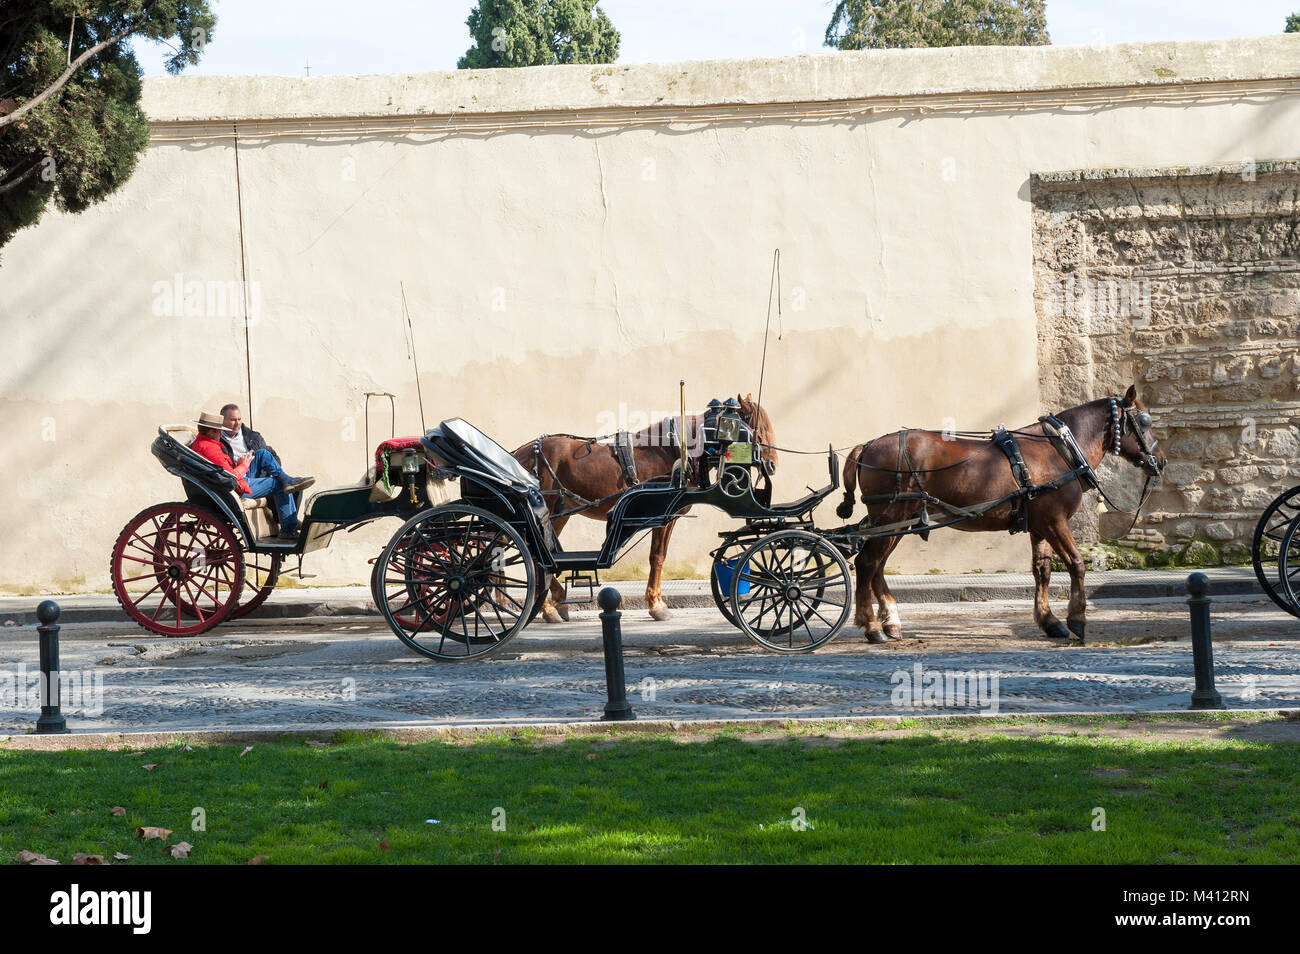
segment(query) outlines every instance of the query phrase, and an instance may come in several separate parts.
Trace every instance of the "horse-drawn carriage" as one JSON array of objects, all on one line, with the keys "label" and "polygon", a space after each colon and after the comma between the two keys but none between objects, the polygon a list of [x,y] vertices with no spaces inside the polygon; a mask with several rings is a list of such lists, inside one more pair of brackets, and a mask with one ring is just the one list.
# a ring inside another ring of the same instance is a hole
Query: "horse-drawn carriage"
[{"label": "horse-drawn carriage", "polygon": [[[770,504],[770,486],[759,488],[751,473],[765,469],[764,451],[746,427],[714,426],[702,457],[688,462],[683,444],[681,463],[666,479],[644,481],[622,493],[608,515],[604,545],[597,551],[566,551],[557,538],[538,478],[483,433],[459,418],[444,421],[420,439],[394,439],[379,445],[374,473],[358,484],[319,491],[307,500],[298,539],[277,540],[266,501],[240,498],[233,476],[195,453],[177,434],[186,428],[160,428],[151,450],[164,468],[181,480],[186,499],[148,507],[126,523],[114,546],[110,566],[115,593],[126,614],[150,632],[171,636],[195,635],[255,610],[275,587],[285,559],[326,547],[336,534],[390,516],[406,520],[374,563],[370,584],[376,604],[396,635],[417,653],[440,660],[479,659],[497,651],[538,613],[546,578],[567,572],[608,569],[638,534],[668,525],[688,506],[712,506],[745,521],[751,537],[724,594],[725,612],[746,634],[768,648],[789,653],[812,650],[834,637],[848,620],[851,586],[845,557],[812,529],[811,511],[838,486],[837,457],[830,451],[831,485],[788,504]],[[460,499],[434,507],[448,481],[459,482]]]}]

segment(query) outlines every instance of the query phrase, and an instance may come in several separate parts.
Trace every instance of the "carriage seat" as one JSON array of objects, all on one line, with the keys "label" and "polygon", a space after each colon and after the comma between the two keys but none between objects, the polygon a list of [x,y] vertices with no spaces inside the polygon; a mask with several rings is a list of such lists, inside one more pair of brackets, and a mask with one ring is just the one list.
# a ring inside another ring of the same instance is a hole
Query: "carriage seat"
[{"label": "carriage seat", "polygon": [[[189,445],[198,433],[192,428],[183,426],[159,427],[159,437],[154,441],[151,450],[164,466],[169,469],[174,466],[184,474],[183,478],[221,490],[238,492],[238,482],[234,476],[191,450]],[[188,434],[188,439],[183,442],[175,437],[175,433]]]},{"label": "carriage seat", "polygon": [[[194,428],[183,425],[161,427],[152,448],[153,453],[165,467],[173,466],[182,473],[182,479],[204,485],[213,490],[227,493],[245,513],[255,537],[274,536],[278,531],[278,521],[274,510],[266,498],[244,498],[238,492],[238,481],[233,475],[194,452],[189,445],[197,434]],[[177,435],[186,438],[183,442]]]}]

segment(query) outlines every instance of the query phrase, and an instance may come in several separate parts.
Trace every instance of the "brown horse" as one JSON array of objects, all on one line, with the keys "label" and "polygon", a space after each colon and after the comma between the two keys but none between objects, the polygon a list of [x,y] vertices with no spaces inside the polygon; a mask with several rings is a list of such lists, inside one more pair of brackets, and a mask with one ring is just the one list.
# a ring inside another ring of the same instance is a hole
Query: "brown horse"
[{"label": "brown horse", "polygon": [[[620,494],[630,487],[613,445],[565,435],[550,435],[521,446],[512,453],[522,466],[537,475],[553,518],[552,523],[557,537],[573,514],[604,521]],[[674,417],[671,432],[664,421],[629,435],[638,482],[667,479],[680,457],[680,438],[676,433],[677,421]],[[675,521],[651,533],[649,573],[645,595],[649,615],[658,621],[671,617],[661,591],[662,570]],[[751,394],[738,398],[741,415],[753,431],[756,442],[771,445],[775,435],[767,412],[756,404]],[[541,612],[546,622],[558,622],[570,618],[562,584],[552,577]],[[686,417],[688,453],[697,457],[701,448],[691,446],[691,435],[699,435],[700,414]],[[776,452],[768,449],[764,456],[775,467]],[[537,449],[544,459],[538,460]]]},{"label": "brown horse", "polygon": [[[853,511],[855,483],[868,507],[871,522],[880,526],[916,520],[926,502],[920,499],[879,500],[899,494],[924,492],[954,507],[971,509],[1016,493],[1020,486],[1009,458],[992,440],[954,438],[941,432],[907,430],[884,436],[852,449],[842,474],[845,496],[836,513],[847,519]],[[1085,566],[1069,525],[1086,492],[1079,480],[1068,480],[1059,488],[1028,500],[1010,500],[953,526],[963,531],[1028,531],[1032,547],[1032,569],[1036,586],[1034,619],[1048,637],[1083,640],[1086,627]],[[1167,463],[1151,431],[1149,415],[1131,386],[1122,400],[1112,395],[1062,412],[1056,417],[1068,426],[1089,466],[1095,468],[1109,450],[1123,457],[1154,479]],[[877,644],[901,636],[901,621],[883,569],[901,537],[879,537],[867,541],[856,557],[857,583],[855,625],[862,626],[869,641]],[[1033,484],[1045,484],[1070,470],[1039,423],[1012,432]],[[1071,588],[1066,628],[1050,610],[1048,596],[1053,552],[1060,558],[1070,576]],[[931,520],[939,524],[955,516],[938,506]],[[873,593],[884,623],[878,618]]]}]

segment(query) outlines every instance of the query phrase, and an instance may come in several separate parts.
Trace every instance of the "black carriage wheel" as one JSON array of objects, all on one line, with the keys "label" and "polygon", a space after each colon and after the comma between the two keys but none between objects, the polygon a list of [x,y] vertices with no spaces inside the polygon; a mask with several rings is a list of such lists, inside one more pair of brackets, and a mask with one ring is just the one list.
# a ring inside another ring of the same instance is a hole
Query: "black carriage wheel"
[{"label": "black carriage wheel", "polygon": [[1279,599],[1284,600],[1292,607],[1299,605],[1296,598],[1300,596],[1300,514],[1290,521],[1284,534],[1278,560],[1279,580],[1278,585]]},{"label": "black carriage wheel", "polygon": [[[130,520],[116,539],[109,565],[116,598],[128,616],[148,631],[165,636],[185,636],[203,633],[230,617],[238,605],[244,579],[244,563],[240,542],[225,521],[209,510],[187,503],[164,503],[145,509]],[[190,606],[193,616],[182,611],[185,605]]]},{"label": "black carriage wheel", "polygon": [[1264,511],[1256,526],[1252,542],[1252,563],[1257,578],[1261,586],[1273,602],[1291,615],[1300,617],[1300,607],[1281,585],[1282,577],[1281,565],[1283,541],[1289,526],[1300,514],[1300,487],[1295,487],[1274,499]]},{"label": "black carriage wheel", "polygon": [[481,509],[461,504],[450,504],[426,511],[409,520],[396,533],[376,563],[373,588],[379,609],[398,638],[416,653],[442,661],[480,660],[499,650],[525,626],[538,599],[536,566],[520,534],[502,520]]},{"label": "black carriage wheel", "polygon": [[[742,554],[732,580],[729,597],[736,625],[752,639],[768,649],[785,653],[811,652],[837,636],[848,620],[852,601],[852,588],[849,564],[840,551],[822,537],[808,531],[786,530],[759,539]],[[742,580],[750,584],[749,594],[741,594],[738,589]]]}]

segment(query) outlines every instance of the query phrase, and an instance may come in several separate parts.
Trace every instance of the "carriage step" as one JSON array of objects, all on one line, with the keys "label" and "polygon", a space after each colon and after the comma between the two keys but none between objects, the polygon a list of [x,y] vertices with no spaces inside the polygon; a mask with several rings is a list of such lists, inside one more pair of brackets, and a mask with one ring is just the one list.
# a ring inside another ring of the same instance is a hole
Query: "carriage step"
[{"label": "carriage step", "polygon": [[600,585],[598,571],[586,572],[574,570],[562,581],[565,588],[565,602],[572,603],[589,603],[594,602],[597,589]]},{"label": "carriage step", "polygon": [[581,570],[593,569],[595,564],[599,560],[600,551],[596,550],[589,551],[567,551],[554,554],[557,570],[562,572],[567,570],[574,572]]}]

